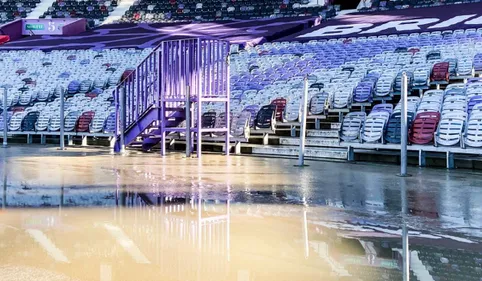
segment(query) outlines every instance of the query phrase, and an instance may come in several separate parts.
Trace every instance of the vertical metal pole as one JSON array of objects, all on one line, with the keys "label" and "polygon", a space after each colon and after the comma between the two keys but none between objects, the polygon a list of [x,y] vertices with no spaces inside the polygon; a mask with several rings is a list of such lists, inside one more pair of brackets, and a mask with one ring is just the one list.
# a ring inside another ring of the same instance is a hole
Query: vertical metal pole
[{"label": "vertical metal pole", "polygon": [[405,72],[402,75],[402,82],[401,105],[402,105],[401,112],[401,165],[400,176],[407,176],[407,143],[408,139],[407,134],[408,136],[407,119],[407,98],[408,94],[407,89],[407,76]]},{"label": "vertical metal pole", "polygon": [[126,92],[124,87],[119,88],[120,100],[120,153],[125,153],[125,134],[126,114]]},{"label": "vertical metal pole", "polygon": [[[196,118],[197,126],[197,156],[200,160],[202,153],[202,104],[202,100],[204,93],[204,88],[206,84],[206,75],[204,75],[205,60],[202,60],[202,45],[203,41],[199,38],[197,40],[197,70],[196,74],[198,81],[198,88],[196,93],[197,97],[197,114]],[[203,83],[201,79],[205,79]]]},{"label": "vertical metal pole", "polygon": [[304,82],[303,98],[302,99],[301,108],[302,112],[301,117],[300,140],[299,153],[298,166],[304,166],[305,143],[306,139],[306,126],[307,110],[308,88],[308,79],[309,78],[305,77]]},{"label": "vertical metal pole", "polygon": [[[226,92],[225,115],[226,127],[227,129],[225,137],[225,150],[226,156],[229,156],[230,152],[230,130],[231,126],[230,105],[230,64],[229,47],[227,47],[227,55],[228,53],[226,60],[226,81],[225,83],[224,79],[219,80],[219,75],[218,78],[218,84],[221,83],[221,89],[223,89],[226,82]],[[223,76],[224,73],[221,72],[221,78],[225,78]],[[222,61],[220,62],[221,66],[225,64]],[[225,93],[221,92],[221,96]],[[220,49],[220,47],[218,44],[218,49]]]},{"label": "vertical metal pole", "polygon": [[191,108],[190,91],[190,87],[188,84],[186,87],[186,102],[185,106],[186,126],[186,157],[191,157],[191,123],[192,125],[191,118]]},{"label": "vertical metal pole", "polygon": [[410,277],[410,259],[409,242],[408,231],[406,221],[406,217],[408,209],[407,194],[405,179],[401,178],[401,186],[402,220],[402,247],[403,255],[402,253],[403,259],[403,281],[409,281]]},{"label": "vertical metal pole", "polygon": [[3,101],[3,123],[4,121],[3,128],[3,143],[2,147],[5,148],[7,148],[8,128],[8,113],[7,111],[8,107],[7,105],[8,101],[7,96],[8,90],[5,86],[4,88]]},{"label": "vertical metal pole", "polygon": [[60,148],[58,149],[63,150],[65,150],[65,137],[64,132],[65,118],[64,113],[65,113],[64,109],[65,97],[64,89],[62,86],[60,96]]}]

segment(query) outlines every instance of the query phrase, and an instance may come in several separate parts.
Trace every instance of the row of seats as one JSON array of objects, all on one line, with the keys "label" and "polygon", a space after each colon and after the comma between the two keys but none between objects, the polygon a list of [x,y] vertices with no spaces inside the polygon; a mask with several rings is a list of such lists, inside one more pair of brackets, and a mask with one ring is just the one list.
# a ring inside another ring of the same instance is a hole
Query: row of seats
[{"label": "row of seats", "polygon": [[304,15],[311,15],[316,16],[321,15],[325,18],[329,18],[336,15],[335,9],[316,5],[307,5],[310,1],[303,1],[291,2],[288,0],[238,1],[225,2],[215,1],[199,2],[188,0],[171,0],[163,2],[148,0],[137,0],[129,9],[119,22],[146,22],[151,23],[177,21],[207,21],[237,19],[255,19],[271,17],[284,17]]},{"label": "row of seats", "polygon": [[85,0],[81,1],[73,0],[60,0],[53,3],[48,9],[40,18],[85,18],[90,19],[94,21],[96,25],[100,24],[109,14],[111,12],[116,8],[118,4],[118,0],[110,0],[106,1],[102,0]]},{"label": "row of seats", "polygon": [[28,0],[16,1],[8,0],[0,1],[0,22],[1,24],[12,21],[17,19],[24,18],[42,1],[38,0]]},{"label": "row of seats", "polygon": [[[257,112],[274,100],[283,101],[283,105],[277,109],[284,112],[276,122],[298,121],[304,78],[307,77],[309,85],[309,114],[313,116],[326,115],[330,110],[351,109],[351,104],[358,103],[391,102],[401,90],[401,78],[403,72],[407,73],[409,94],[415,90],[428,91],[420,101],[417,96],[409,99],[411,109],[409,113],[411,142],[422,144],[431,143],[436,137],[435,144],[446,145],[465,144],[479,148],[478,133],[473,131],[477,117],[477,111],[466,113],[462,128],[463,137],[458,136],[454,138],[445,125],[448,121],[452,127],[456,116],[463,108],[449,114],[441,109],[453,107],[452,101],[457,104],[462,104],[462,97],[452,97],[453,92],[459,90],[464,93],[465,103],[470,104],[474,102],[472,93],[481,83],[470,79],[477,73],[482,71],[482,28],[450,31],[399,35],[362,37],[312,41],[304,43],[294,42],[281,42],[267,43],[240,52],[232,56],[231,100],[231,111],[234,117],[241,116],[248,116],[247,112]],[[341,137],[347,141],[360,140],[367,142],[385,142],[400,143],[400,106],[394,108],[389,104],[376,106],[368,116],[363,112],[349,113],[344,120],[345,130]],[[439,92],[429,92],[433,84],[447,84],[447,100],[442,99],[441,108],[433,108],[433,101],[425,101]],[[419,134],[419,123],[428,124],[440,114],[440,119],[428,133]],[[469,79],[468,85],[450,86],[453,80]],[[250,119],[256,118],[254,113]]]},{"label": "row of seats", "polygon": [[[407,118],[409,141],[415,144],[428,144],[432,142],[436,145],[450,146],[457,145],[475,147],[482,147],[482,78],[470,79],[467,84],[451,84],[445,90],[430,90],[424,93],[422,98],[412,96],[408,98]],[[401,137],[401,104],[399,103],[394,110],[392,104],[379,104],[374,107],[368,116],[363,112],[351,112],[344,118],[340,138],[345,141],[379,142],[400,143]]]},{"label": "row of seats", "polygon": [[339,108],[349,107],[351,102],[368,102],[377,97],[389,97],[400,91],[401,72],[406,72],[409,78],[409,88],[427,88],[432,83],[447,84],[451,78],[472,77],[476,71],[481,70],[482,46],[481,30],[464,30],[451,33],[416,33],[404,36],[386,36],[351,39],[353,38],[325,41],[314,41],[305,43],[287,42],[264,44],[240,53],[234,57],[232,82],[235,95],[240,91],[252,96],[253,89],[263,96],[278,93],[289,98],[291,89],[298,87],[306,74],[312,86],[334,95],[335,102],[334,107]]},{"label": "row of seats", "polygon": [[[137,0],[123,16],[119,22],[137,23],[144,22],[152,23],[178,21],[190,21],[197,20],[208,21],[234,19],[251,19],[273,17],[284,17],[304,15],[311,15],[316,16],[321,15],[325,18],[330,18],[336,16],[335,8],[309,4],[310,2],[305,0],[291,3],[287,0],[242,1],[222,2],[217,1],[199,2],[187,0],[168,0],[164,1],[142,0]],[[48,19],[57,18],[85,18],[97,25],[101,24],[118,5],[118,0],[57,0],[39,17]],[[40,0],[25,0],[21,2],[8,0],[0,1],[0,24],[25,17],[36,7]]]},{"label": "row of seats", "polygon": [[[111,133],[115,131],[116,118],[115,111],[115,107],[111,106],[110,98],[110,94],[101,94],[93,98],[87,95],[78,94],[66,100],[64,107],[64,131],[69,132]],[[11,132],[21,131],[26,132],[58,132],[61,126],[60,111],[60,100],[58,97],[54,102],[46,103],[38,102],[33,106],[25,108],[21,107],[12,108],[8,113],[8,130]],[[4,119],[3,114],[0,118],[0,130],[3,130]]]},{"label": "row of seats", "polygon": [[[152,50],[123,49],[98,51],[88,50],[64,50],[47,53],[39,51],[18,51],[2,52],[2,59],[0,65],[4,71],[0,81],[0,85],[7,89],[7,104],[3,106],[3,99],[0,100],[1,108],[7,108],[9,131],[21,131],[54,132],[60,130],[60,95],[64,92],[65,101],[64,105],[65,113],[64,127],[66,131],[101,133],[112,133],[115,129],[115,109],[112,105],[112,92],[118,83],[131,73],[136,64],[143,60]],[[1,113],[0,120],[0,130],[3,130],[4,117]]]}]

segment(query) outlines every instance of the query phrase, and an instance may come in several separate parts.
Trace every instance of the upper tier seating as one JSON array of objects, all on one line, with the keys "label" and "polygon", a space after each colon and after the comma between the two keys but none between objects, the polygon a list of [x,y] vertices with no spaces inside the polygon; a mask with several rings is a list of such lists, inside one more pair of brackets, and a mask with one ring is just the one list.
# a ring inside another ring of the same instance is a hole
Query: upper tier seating
[{"label": "upper tier seating", "polygon": [[110,0],[106,1],[92,0],[83,1],[71,0],[58,0],[51,5],[41,18],[76,18],[76,17],[89,19],[94,20],[94,24],[98,25],[113,11],[118,4],[118,0]]},{"label": "upper tier seating", "polygon": [[207,21],[237,19],[251,19],[272,17],[274,16],[278,17],[304,15],[312,15],[316,16],[322,14],[327,18],[335,16],[335,10],[331,8],[310,5],[306,5],[309,1],[290,2],[286,0],[245,1],[231,1],[227,2],[211,1],[195,1],[173,0],[165,1],[143,0],[137,0],[129,9],[119,22],[146,22],[151,23],[177,21],[190,21],[194,20],[201,21]]},{"label": "upper tier seating", "polygon": [[0,22],[1,24],[15,20],[15,19],[24,18],[37,6],[37,4],[41,2],[40,0],[28,0],[16,1],[8,0],[0,1]]}]

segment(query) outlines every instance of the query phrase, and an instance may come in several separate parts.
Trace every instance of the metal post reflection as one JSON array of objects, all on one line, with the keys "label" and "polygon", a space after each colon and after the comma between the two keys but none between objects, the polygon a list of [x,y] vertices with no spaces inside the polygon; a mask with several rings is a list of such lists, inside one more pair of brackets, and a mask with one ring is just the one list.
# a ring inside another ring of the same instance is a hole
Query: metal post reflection
[{"label": "metal post reflection", "polygon": [[7,205],[7,201],[6,203],[7,197],[7,164],[6,157],[4,157],[3,166],[3,190],[2,205],[2,209],[5,209]]},{"label": "metal post reflection", "polygon": [[401,202],[402,208],[401,212],[402,222],[402,243],[403,249],[402,247],[403,265],[403,281],[409,281],[410,277],[410,261],[409,244],[407,224],[406,222],[407,218],[406,218],[408,210],[407,194],[405,178],[400,178],[401,196]]}]

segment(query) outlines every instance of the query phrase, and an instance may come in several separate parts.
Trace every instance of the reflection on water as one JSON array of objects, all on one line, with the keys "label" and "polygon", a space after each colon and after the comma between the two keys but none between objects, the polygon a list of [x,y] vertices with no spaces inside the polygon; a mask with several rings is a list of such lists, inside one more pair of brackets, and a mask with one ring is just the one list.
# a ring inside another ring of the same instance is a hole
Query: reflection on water
[{"label": "reflection on water", "polygon": [[[188,196],[122,191],[111,199],[115,202],[111,208],[21,208],[7,209],[0,213],[0,275],[3,280],[208,280],[402,280],[402,248],[399,230],[384,229],[379,226],[356,224],[332,220],[332,211],[318,207],[307,207],[302,205],[254,204],[236,204],[229,195],[211,197],[207,194],[193,193]],[[410,241],[411,280],[458,280],[457,276],[463,276],[463,280],[482,280],[482,255],[478,244],[461,242],[414,233]],[[63,200],[83,200],[77,197],[63,195]]]},{"label": "reflection on water", "polygon": [[92,155],[82,158],[72,149],[61,156],[28,150],[11,148],[16,154],[6,157],[0,149],[0,170],[3,181],[0,192],[0,281],[61,280],[139,281],[160,280],[246,281],[261,280],[345,280],[380,281],[402,280],[404,263],[402,233],[408,233],[410,238],[408,253],[410,280],[432,281],[457,280],[482,281],[482,246],[478,242],[482,236],[482,210],[480,206],[482,179],[480,175],[454,174],[431,170],[413,171],[414,176],[400,181],[392,175],[399,171],[389,166],[348,165],[337,163],[321,163],[302,170],[293,170],[292,161],[239,157],[232,158],[205,156],[200,166],[197,160],[178,157],[161,158],[149,155],[122,157]]}]

